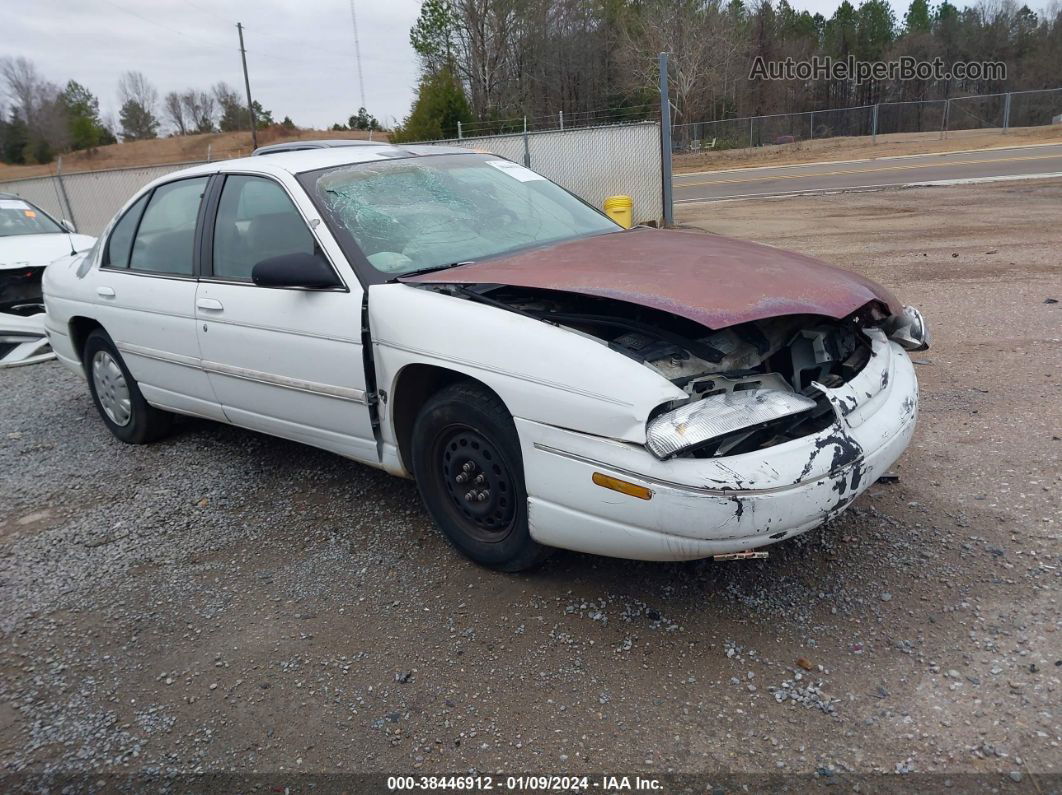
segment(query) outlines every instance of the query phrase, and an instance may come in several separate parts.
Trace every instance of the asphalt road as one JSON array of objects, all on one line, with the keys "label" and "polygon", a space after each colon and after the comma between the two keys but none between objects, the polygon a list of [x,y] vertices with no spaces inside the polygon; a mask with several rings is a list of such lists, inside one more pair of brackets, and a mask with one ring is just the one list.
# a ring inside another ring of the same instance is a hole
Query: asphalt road
[{"label": "asphalt road", "polygon": [[673,182],[675,203],[684,203],[769,197],[779,195],[879,188],[929,182],[1062,173],[1062,145],[1040,145],[1011,148],[810,164],[736,169],[675,175]]}]

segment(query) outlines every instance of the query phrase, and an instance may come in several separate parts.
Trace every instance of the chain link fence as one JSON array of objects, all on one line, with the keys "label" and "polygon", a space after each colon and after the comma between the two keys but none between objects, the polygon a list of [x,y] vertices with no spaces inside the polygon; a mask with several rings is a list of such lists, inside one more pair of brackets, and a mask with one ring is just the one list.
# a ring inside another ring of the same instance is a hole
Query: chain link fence
[{"label": "chain link fence", "polygon": [[135,193],[146,184],[159,177],[198,163],[181,163],[152,166],[71,173],[31,178],[0,183],[0,193],[12,193],[33,203],[56,218],[64,218],[72,222],[82,234],[99,235],[117,211]]},{"label": "chain link fence", "polygon": [[[525,152],[530,155],[531,167],[596,207],[601,208],[605,197],[616,194],[630,195],[633,200],[633,219],[635,223],[660,220],[662,216],[661,181],[661,155],[658,122],[643,122],[634,124],[529,133],[526,137],[522,134],[489,136],[428,143],[455,145],[488,152],[525,164]],[[73,173],[0,182],[0,193],[12,193],[30,201],[55,217],[68,219],[84,234],[99,235],[120,207],[143,186],[156,178],[198,163],[182,163]]]},{"label": "chain link fence", "polygon": [[897,133],[920,134],[929,137],[946,137],[948,133],[972,130],[998,130],[1004,134],[1012,128],[1050,125],[1062,112],[1062,88],[1054,89],[967,96],[948,99],[881,103],[828,110],[749,117],[672,125],[673,150],[677,152],[706,151],[756,147],[836,137],[874,136]]},{"label": "chain link fence", "polygon": [[663,215],[662,199],[660,126],[657,121],[475,137],[424,142],[433,145],[459,146],[491,153],[525,165],[562,186],[595,207],[601,208],[606,197],[614,195],[629,195],[633,200],[632,219],[634,223],[659,222]]}]

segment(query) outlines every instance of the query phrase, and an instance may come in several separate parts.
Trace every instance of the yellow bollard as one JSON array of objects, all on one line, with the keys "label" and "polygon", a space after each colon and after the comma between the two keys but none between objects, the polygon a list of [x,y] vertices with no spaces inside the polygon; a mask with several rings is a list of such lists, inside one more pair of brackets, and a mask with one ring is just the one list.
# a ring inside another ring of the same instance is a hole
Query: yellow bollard
[{"label": "yellow bollard", "polygon": [[606,214],[625,228],[630,228],[632,225],[632,209],[633,203],[631,197],[626,195],[616,195],[605,198],[603,207]]}]

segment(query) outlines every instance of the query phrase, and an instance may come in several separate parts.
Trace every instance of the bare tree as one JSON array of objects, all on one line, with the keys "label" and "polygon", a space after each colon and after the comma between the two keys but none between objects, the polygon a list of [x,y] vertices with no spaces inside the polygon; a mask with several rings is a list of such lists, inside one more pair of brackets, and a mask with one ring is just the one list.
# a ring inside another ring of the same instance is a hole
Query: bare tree
[{"label": "bare tree", "polygon": [[165,96],[163,100],[163,106],[166,119],[172,123],[176,130],[177,134],[182,136],[187,134],[188,130],[185,113],[185,106],[182,100],[182,96],[175,91],[170,91]]},{"label": "bare tree", "polygon": [[54,102],[59,92],[58,86],[45,80],[38,72],[33,62],[23,57],[0,59],[0,72],[6,84],[8,95],[20,112],[23,119],[31,129],[36,126],[46,104]]},{"label": "bare tree", "polygon": [[122,129],[122,136],[126,141],[156,138],[159,122],[155,114],[158,103],[158,93],[142,73],[130,71],[123,74],[119,80],[118,91],[121,104],[120,117]]},{"label": "bare tree", "polygon": [[133,71],[127,71],[119,79],[118,88],[119,98],[122,105],[132,101],[149,113],[154,114],[156,110],[159,100],[158,92],[141,72]]},{"label": "bare tree", "polygon": [[70,148],[69,121],[65,106],[61,100],[59,87],[43,78],[37,70],[33,62],[23,57],[0,59],[0,74],[6,84],[7,93],[25,124],[30,135],[30,144],[33,156],[39,162],[49,162],[55,153]]},{"label": "bare tree", "polygon": [[204,133],[213,131],[216,105],[214,96],[208,92],[193,90],[188,90],[182,94],[180,98],[189,127],[195,132]]}]

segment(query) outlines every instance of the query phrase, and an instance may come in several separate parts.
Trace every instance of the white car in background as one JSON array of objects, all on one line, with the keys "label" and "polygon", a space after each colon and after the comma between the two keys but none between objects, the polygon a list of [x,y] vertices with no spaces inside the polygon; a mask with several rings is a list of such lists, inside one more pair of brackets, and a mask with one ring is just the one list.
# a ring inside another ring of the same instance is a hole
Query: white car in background
[{"label": "white car in background", "polygon": [[46,266],[54,260],[89,249],[95,243],[95,238],[74,233],[71,224],[56,221],[38,207],[15,195],[0,192],[0,368],[32,364],[53,358],[45,333],[41,281]]},{"label": "white car in background", "polygon": [[95,243],[95,238],[74,233],[73,226],[64,221],[57,221],[35,205],[15,195],[0,193],[0,311],[28,314],[41,310],[41,278],[46,266],[53,261],[69,254],[87,250]]},{"label": "white car in background", "polygon": [[507,571],[530,567],[554,547],[647,560],[692,559],[753,549],[796,535],[839,513],[894,463],[911,440],[917,411],[916,377],[905,350],[926,347],[923,319],[876,284],[804,256],[746,242],[687,232],[621,227],[543,177],[510,161],[455,148],[380,145],[279,152],[200,166],[160,178],[131,199],[88,255],[48,268],[43,287],[53,348],[64,363],[84,374],[104,424],[122,441],[141,444],[163,436],[174,413],[204,417],[310,444],[417,481],[426,508],[449,539],[472,560]]}]

